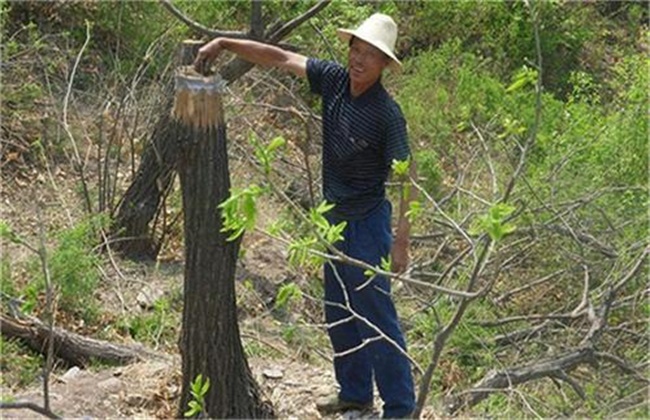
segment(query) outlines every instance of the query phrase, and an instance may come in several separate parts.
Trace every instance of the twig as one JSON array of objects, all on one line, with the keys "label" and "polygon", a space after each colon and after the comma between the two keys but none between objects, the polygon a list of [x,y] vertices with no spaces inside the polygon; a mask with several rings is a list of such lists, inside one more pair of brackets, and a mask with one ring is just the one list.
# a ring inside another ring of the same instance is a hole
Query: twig
[{"label": "twig", "polygon": [[488,146],[482,134],[476,126],[473,121],[470,121],[473,130],[476,134],[479,139],[485,153],[485,159],[491,176],[492,186],[492,194],[494,200],[497,197],[498,193],[498,187],[496,173],[493,165]]},{"label": "twig", "polygon": [[501,295],[495,299],[495,303],[500,303],[509,299],[514,295],[525,291],[539,285],[544,283],[553,279],[559,275],[565,273],[567,269],[561,269],[547,275],[541,278],[519,287],[506,292]]},{"label": "twig", "polygon": [[87,182],[85,178],[84,170],[80,154],[75,140],[70,130],[68,122],[68,107],[73,84],[78,66],[84,51],[88,45],[90,40],[90,23],[86,20],[86,38],[77,56],[70,75],[66,92],[64,99],[63,110],[63,126],[72,144],[76,162],[76,168],[79,173],[84,193],[86,207],[88,214],[92,214],[92,206],[88,189]]},{"label": "twig", "polygon": [[0,402],[0,409],[27,409],[42,415],[51,419],[62,419],[47,408],[41,407],[31,402]]},{"label": "twig", "polygon": [[318,13],[328,5],[332,1],[328,0],[321,0],[315,5],[299,16],[286,23],[272,33],[268,35],[268,40],[272,42],[276,42],[281,40],[297,27]]},{"label": "twig", "polygon": [[43,389],[44,409],[50,412],[49,389],[49,384],[50,372],[52,368],[54,339],[54,316],[53,293],[53,287],[51,279],[47,257],[46,241],[41,204],[37,202],[36,207],[39,220],[39,237],[40,241],[39,248],[39,255],[43,272],[46,292],[46,323],[48,330],[48,335],[46,357],[45,364],[43,368]]},{"label": "twig", "polygon": [[[414,413],[414,418],[419,418],[425,405],[433,375],[447,340],[456,328],[462,318],[472,299],[463,299],[458,305],[451,319],[441,332],[437,333],[433,346],[433,353],[431,357],[431,361],[421,381],[420,388],[417,397],[416,407]],[[494,250],[494,243],[488,236],[474,267],[467,289],[468,292],[473,292],[479,277],[485,267],[489,254]]]},{"label": "twig", "polygon": [[215,30],[208,28],[189,18],[182,12],[175,7],[169,0],[160,0],[161,5],[173,15],[183,22],[190,28],[201,34],[211,37],[225,37],[241,39],[246,39],[250,38],[250,35],[246,33],[238,31],[231,31]]},{"label": "twig", "polygon": [[630,375],[636,379],[647,384],[650,383],[649,379],[638,372],[632,367],[624,360],[612,354],[605,352],[596,352],[595,355],[598,358],[604,360],[613,364],[626,373]]}]

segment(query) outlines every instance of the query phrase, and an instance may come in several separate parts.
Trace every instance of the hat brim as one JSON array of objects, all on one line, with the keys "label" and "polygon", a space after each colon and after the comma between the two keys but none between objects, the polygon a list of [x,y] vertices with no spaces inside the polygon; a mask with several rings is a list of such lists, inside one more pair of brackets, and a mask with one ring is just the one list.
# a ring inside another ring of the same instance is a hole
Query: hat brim
[{"label": "hat brim", "polygon": [[357,33],[357,31],[345,29],[337,29],[337,34],[341,40],[345,42],[349,42],[352,37],[358,38],[372,45],[381,51],[391,59],[391,61],[388,67],[391,71],[397,71],[401,70],[402,64],[388,47],[382,43],[378,43],[366,37],[362,34]]}]

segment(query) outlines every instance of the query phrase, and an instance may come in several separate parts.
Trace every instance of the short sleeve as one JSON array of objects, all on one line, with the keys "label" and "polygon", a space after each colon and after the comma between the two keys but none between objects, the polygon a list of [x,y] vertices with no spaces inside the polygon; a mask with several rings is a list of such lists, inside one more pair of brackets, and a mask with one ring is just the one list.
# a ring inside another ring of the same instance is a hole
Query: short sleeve
[{"label": "short sleeve", "polygon": [[335,82],[333,81],[345,71],[338,63],[314,58],[308,58],[306,70],[309,84],[312,92],[321,96],[330,89],[332,88],[331,84]]},{"label": "short sleeve", "polygon": [[409,158],[410,154],[410,150],[408,142],[408,138],[406,121],[399,107],[395,102],[389,108],[387,113],[385,133],[386,137],[386,145],[385,154],[386,164],[390,167],[392,164],[393,160],[403,161]]}]

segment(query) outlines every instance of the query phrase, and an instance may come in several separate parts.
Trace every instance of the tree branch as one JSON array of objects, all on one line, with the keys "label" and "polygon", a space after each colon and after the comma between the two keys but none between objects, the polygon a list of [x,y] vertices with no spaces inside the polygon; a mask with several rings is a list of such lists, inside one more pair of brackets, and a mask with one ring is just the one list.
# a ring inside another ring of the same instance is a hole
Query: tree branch
[{"label": "tree branch", "polygon": [[268,41],[272,42],[276,42],[281,40],[285,37],[298,26],[318,13],[328,5],[332,0],[321,0],[315,5],[303,14],[297,17],[286,23],[276,30],[267,36]]},{"label": "tree branch", "polygon": [[30,402],[0,402],[0,409],[27,409],[42,415],[48,418],[53,419],[62,419],[51,411],[34,403]]},{"label": "tree branch", "polygon": [[264,25],[262,17],[262,0],[251,0],[251,14],[250,33],[251,37],[255,39],[259,39],[263,36],[264,32]]},{"label": "tree branch", "polygon": [[211,37],[225,37],[241,39],[249,39],[250,35],[246,33],[238,31],[229,31],[215,30],[208,28],[189,18],[172,4],[169,0],[159,0],[163,7],[193,30],[201,34]]},{"label": "tree branch", "polygon": [[548,360],[520,367],[499,371],[491,371],[471,389],[452,396],[447,408],[450,414],[454,414],[464,407],[469,408],[479,403],[495,391],[515,386],[525,382],[545,377],[558,377],[582,364],[594,364],[596,359],[594,350],[589,347],[584,347]]}]

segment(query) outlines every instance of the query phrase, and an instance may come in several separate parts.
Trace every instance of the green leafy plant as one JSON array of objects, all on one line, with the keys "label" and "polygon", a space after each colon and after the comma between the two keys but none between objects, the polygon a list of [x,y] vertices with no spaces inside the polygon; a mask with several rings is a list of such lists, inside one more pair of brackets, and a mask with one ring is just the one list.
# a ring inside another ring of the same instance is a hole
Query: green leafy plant
[{"label": "green leafy plant", "polygon": [[[380,264],[378,268],[386,272],[390,272],[392,267],[392,260],[390,255],[389,255],[385,257],[381,257]],[[363,274],[367,277],[372,277],[376,275],[376,271],[371,269],[366,269]]]},{"label": "green leafy plant", "polygon": [[513,232],[516,228],[514,225],[505,221],[512,213],[516,209],[512,206],[504,203],[500,203],[491,207],[486,215],[479,217],[476,224],[471,232],[474,234],[485,232],[490,236],[492,240],[496,242],[501,240],[507,235]]},{"label": "green leafy plant", "polygon": [[259,196],[265,192],[265,189],[254,184],[240,190],[232,190],[230,197],[220,204],[218,208],[222,209],[223,226],[221,231],[226,233],[230,232],[230,236],[226,239],[230,241],[234,240],[241,236],[246,230],[252,229],[255,225],[257,214],[257,206],[256,201]]},{"label": "green leafy plant", "polygon": [[302,294],[300,289],[295,283],[291,282],[281,286],[278,291],[275,301],[275,308],[282,310],[286,309],[289,305],[301,300]]},{"label": "green leafy plant", "polygon": [[327,245],[333,245],[344,239],[343,232],[347,224],[345,221],[337,224],[331,224],[324,215],[334,207],[334,205],[323,200],[317,207],[310,209],[308,220],[317,232],[311,230],[303,237],[292,242],[289,247],[289,259],[292,264],[301,265],[307,262],[314,264],[320,264],[324,261],[322,257],[309,252],[312,250],[321,252],[326,250]]},{"label": "green leafy plant", "polygon": [[210,387],[210,380],[207,376],[204,381],[202,374],[198,374],[192,383],[190,392],[193,398],[188,403],[188,409],[184,413],[184,417],[192,417],[206,413],[205,412],[205,398]]}]

